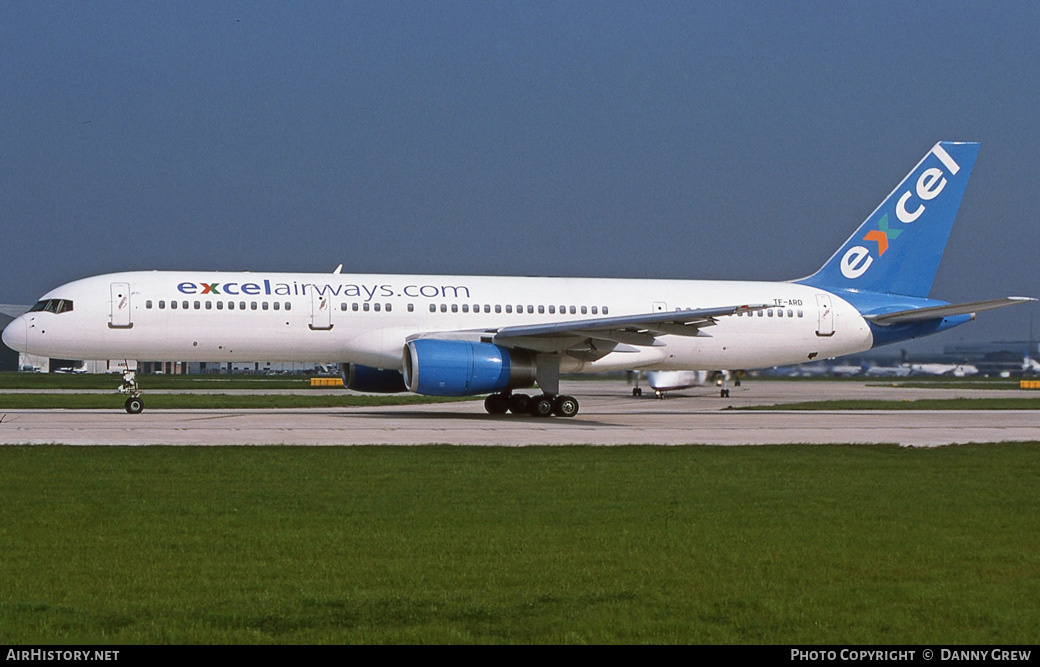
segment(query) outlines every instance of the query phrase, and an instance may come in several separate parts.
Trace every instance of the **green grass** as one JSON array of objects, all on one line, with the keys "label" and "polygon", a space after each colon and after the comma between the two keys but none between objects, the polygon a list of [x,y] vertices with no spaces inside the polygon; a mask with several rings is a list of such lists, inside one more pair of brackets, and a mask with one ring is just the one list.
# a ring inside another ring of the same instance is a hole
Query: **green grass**
[{"label": "green grass", "polygon": [[1016,390],[1020,389],[1020,379],[1031,379],[1027,377],[1010,379],[1004,378],[944,378],[900,380],[884,383],[871,383],[867,386],[879,386],[905,388],[923,388],[992,390],[997,389]]},{"label": "green grass", "polygon": [[1040,410],[1040,396],[1025,398],[974,398],[895,400],[868,399],[811,401],[791,403],[775,404],[767,406],[750,406],[734,409],[751,410]]},{"label": "green grass", "polygon": [[9,644],[63,641],[145,643],[855,643],[1032,644],[1040,638],[1040,493],[1040,443],[922,449],[887,447],[572,447],[566,448],[0,447],[0,641]]},{"label": "green grass", "polygon": [[[275,389],[310,389],[310,376],[297,375],[285,376],[209,375],[162,375],[138,374],[138,382],[145,388],[151,390],[166,390]],[[63,389],[80,390],[115,389],[121,385],[122,374],[85,374],[4,372],[0,374],[0,389]]]},{"label": "green grass", "polygon": [[[290,408],[322,408],[368,406],[404,405],[476,400],[472,397],[434,397],[411,394],[379,395],[363,395],[345,394],[341,388],[337,393],[316,391],[313,395],[278,395],[180,394],[146,394],[142,396],[147,410],[160,409],[267,409]],[[122,409],[126,396],[118,394],[0,394],[0,409]]]}]

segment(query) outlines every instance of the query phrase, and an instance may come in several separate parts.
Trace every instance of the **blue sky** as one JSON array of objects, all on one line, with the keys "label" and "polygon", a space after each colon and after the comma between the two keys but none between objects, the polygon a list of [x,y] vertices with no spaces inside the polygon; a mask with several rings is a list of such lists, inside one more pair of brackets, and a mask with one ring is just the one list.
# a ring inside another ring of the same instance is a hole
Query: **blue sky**
[{"label": "blue sky", "polygon": [[[931,295],[956,302],[1016,294],[1040,296],[1040,76],[1039,3],[629,2],[34,2],[0,1],[0,302],[29,303],[58,284],[87,275],[131,269],[330,271],[342,262],[345,271],[789,280],[806,275],[823,263],[937,140],[979,140],[983,147]],[[1037,306],[992,313],[938,338],[938,342],[1027,337]]]}]

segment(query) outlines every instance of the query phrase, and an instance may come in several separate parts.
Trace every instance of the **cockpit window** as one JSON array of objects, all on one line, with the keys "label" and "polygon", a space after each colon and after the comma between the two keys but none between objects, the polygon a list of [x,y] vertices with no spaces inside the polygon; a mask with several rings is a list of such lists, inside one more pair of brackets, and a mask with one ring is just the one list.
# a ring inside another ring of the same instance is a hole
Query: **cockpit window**
[{"label": "cockpit window", "polygon": [[60,314],[66,312],[71,312],[73,309],[73,301],[62,299],[47,299],[39,301],[31,308],[29,312],[37,312],[42,311]]}]

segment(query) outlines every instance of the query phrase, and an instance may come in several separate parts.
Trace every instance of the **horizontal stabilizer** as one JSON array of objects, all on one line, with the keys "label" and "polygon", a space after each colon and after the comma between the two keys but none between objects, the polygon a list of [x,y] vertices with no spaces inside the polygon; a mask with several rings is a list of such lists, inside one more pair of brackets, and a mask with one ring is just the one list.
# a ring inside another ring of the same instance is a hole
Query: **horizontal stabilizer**
[{"label": "horizontal stabilizer", "polygon": [[874,315],[864,315],[865,319],[878,325],[886,326],[901,323],[925,321],[958,315],[971,314],[987,310],[991,310],[1007,306],[1036,301],[1038,299],[1027,297],[1007,297],[1001,299],[946,305],[899,311]]}]

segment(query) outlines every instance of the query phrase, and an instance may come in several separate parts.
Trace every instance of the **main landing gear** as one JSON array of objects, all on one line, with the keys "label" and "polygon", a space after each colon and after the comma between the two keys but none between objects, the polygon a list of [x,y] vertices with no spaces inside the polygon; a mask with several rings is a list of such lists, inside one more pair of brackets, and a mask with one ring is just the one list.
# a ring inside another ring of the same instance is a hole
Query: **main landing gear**
[{"label": "main landing gear", "polygon": [[136,371],[127,369],[123,373],[123,382],[119,389],[119,393],[130,394],[124,404],[126,412],[130,414],[138,414],[142,412],[144,407],[143,400],[141,399],[138,385],[136,381]]},{"label": "main landing gear", "polygon": [[515,414],[527,414],[538,417],[547,417],[551,415],[563,417],[574,417],[579,411],[579,403],[574,397],[563,395],[555,395],[543,394],[539,396],[532,397],[525,394],[498,393],[489,395],[485,400],[484,405],[486,411],[490,414],[504,414],[508,412]]},{"label": "main landing gear", "polygon": [[525,394],[514,394],[511,390],[489,395],[485,400],[485,408],[488,413],[498,415],[508,412],[515,414],[527,414],[537,417],[547,417],[551,415],[563,417],[574,417],[579,411],[578,401],[573,397],[559,394],[560,353],[538,353],[535,358],[535,381],[543,393],[538,396],[532,397]]}]

